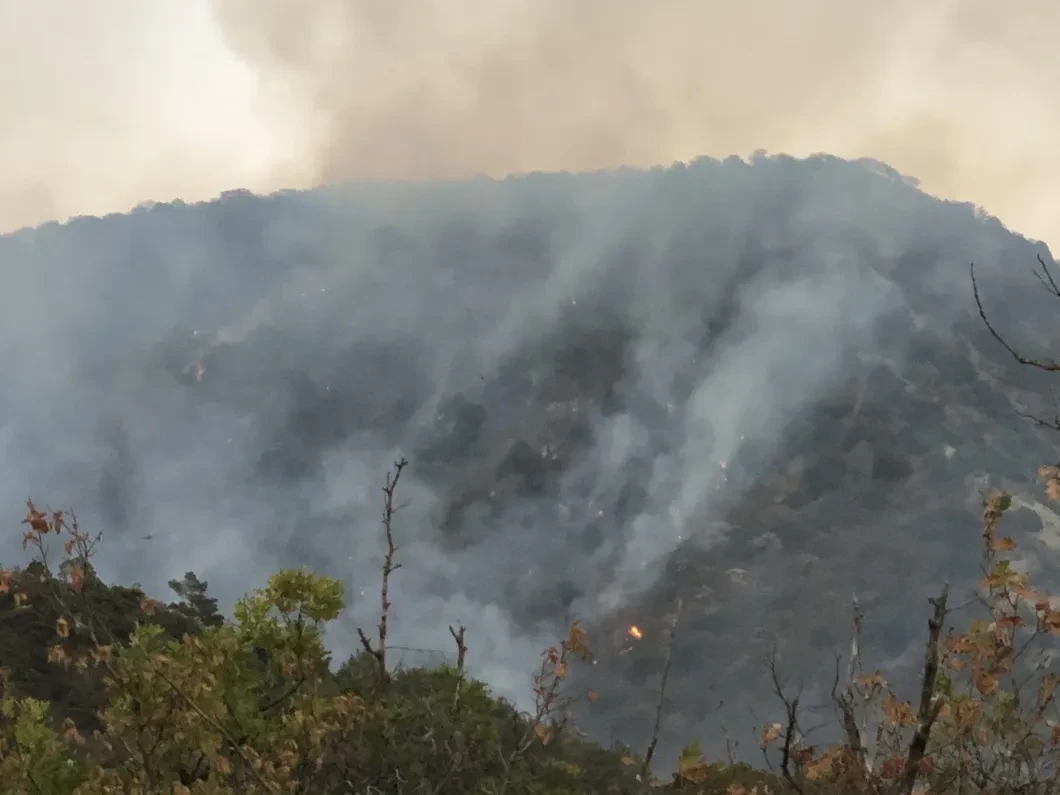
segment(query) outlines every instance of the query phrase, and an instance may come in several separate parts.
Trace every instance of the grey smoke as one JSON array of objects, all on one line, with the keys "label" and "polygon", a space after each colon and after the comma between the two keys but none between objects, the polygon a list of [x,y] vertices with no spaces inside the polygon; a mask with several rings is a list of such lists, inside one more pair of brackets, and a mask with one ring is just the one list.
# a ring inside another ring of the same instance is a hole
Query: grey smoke
[{"label": "grey smoke", "polygon": [[[406,184],[347,184],[307,193],[229,194],[212,203],[147,205],[126,216],[80,218],[0,237],[0,510],[13,528],[27,498],[77,509],[85,526],[107,530],[98,563],[103,576],[164,594],[166,580],[193,569],[226,605],[280,566],[309,564],[346,581],[352,605],[329,640],[341,655],[356,651],[355,627],[374,624],[381,553],[379,488],[388,465],[401,454],[412,457],[397,527],[403,566],[392,582],[394,644],[447,651],[450,622],[469,626],[470,666],[503,694],[523,700],[534,658],[574,614],[595,626],[644,606],[646,595],[673,576],[668,567],[679,547],[707,554],[733,540],[727,517],[817,405],[846,379],[861,357],[882,357],[901,370],[918,321],[942,338],[971,329],[966,263],[977,260],[1001,318],[1018,333],[1030,327],[1011,307],[1028,299],[1026,269],[1039,249],[968,205],[937,201],[882,163],[761,156],[752,161],[703,159],[666,168]],[[17,533],[0,537],[0,559],[17,558]],[[743,528],[739,545],[759,535]]]},{"label": "grey smoke", "polygon": [[313,0],[95,0],[89,5],[60,0],[0,0],[0,47],[6,63],[0,78],[0,230],[79,214],[123,211],[144,200],[206,199],[235,185],[265,191],[353,179],[432,178],[665,163],[702,154],[747,154],[759,148],[801,155],[824,151],[850,158],[873,156],[919,178],[933,194],[975,202],[1054,246],[1060,219],[1052,195],[1060,175],[1053,134],[1060,122],[1055,85],[1060,69],[1060,9],[1050,0],[1003,5],[985,0],[898,0],[869,7],[837,0],[719,2],[710,0],[583,0],[496,0],[487,9],[470,0]]}]

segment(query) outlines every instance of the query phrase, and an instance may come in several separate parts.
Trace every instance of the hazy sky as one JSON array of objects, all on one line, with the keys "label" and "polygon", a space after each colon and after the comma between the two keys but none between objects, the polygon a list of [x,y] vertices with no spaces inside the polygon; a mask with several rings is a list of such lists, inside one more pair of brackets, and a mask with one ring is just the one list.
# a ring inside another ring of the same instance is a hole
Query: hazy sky
[{"label": "hazy sky", "polygon": [[699,155],[746,154],[759,150],[877,157],[918,178],[932,192],[981,204],[1023,233],[1060,245],[1060,207],[1049,188],[1060,184],[1060,49],[1060,4],[1044,0],[1008,5],[984,0],[903,0],[863,4],[840,0],[748,0],[738,3],[704,0],[475,0],[93,0],[0,0],[0,230],[76,214],[126,210],[142,200],[203,199],[235,186],[261,191],[353,177],[413,177],[671,162]]}]

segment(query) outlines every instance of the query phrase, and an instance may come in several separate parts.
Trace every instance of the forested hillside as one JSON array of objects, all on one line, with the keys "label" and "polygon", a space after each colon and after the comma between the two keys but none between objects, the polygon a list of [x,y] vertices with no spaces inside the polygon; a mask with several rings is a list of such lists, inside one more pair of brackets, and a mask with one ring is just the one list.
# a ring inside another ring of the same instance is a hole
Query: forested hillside
[{"label": "forested hillside", "polygon": [[[1051,697],[1036,716],[1003,676],[1028,674],[1008,632],[1050,634],[1060,519],[1043,487],[1056,460],[1051,346],[1060,330],[1051,254],[972,205],[940,201],[879,162],[767,156],[588,174],[534,174],[502,180],[347,185],[261,197],[238,191],[203,204],[156,204],[106,218],[80,218],[0,238],[0,503],[15,519],[31,496],[27,550],[16,533],[0,534],[5,581],[0,667],[8,668],[7,764],[78,777],[86,791],[163,791],[189,776],[202,791],[504,792],[585,791],[587,769],[599,770],[601,792],[648,786],[642,756],[664,781],[684,769],[683,787],[730,786],[732,772],[763,767],[763,735],[775,788],[858,784],[949,778],[978,788],[1043,776],[1050,745],[1010,748],[1024,718],[1049,734]],[[404,460],[393,572],[377,491],[394,462]],[[915,729],[966,702],[978,704],[926,744]],[[982,591],[983,529],[1004,506],[1006,530],[986,535],[989,582]],[[1006,737],[987,757],[963,744],[981,731]],[[932,648],[952,681],[934,673],[925,702],[920,689]],[[72,766],[62,736],[71,725],[85,741]],[[951,588],[937,629],[927,628],[945,583]],[[934,644],[952,628],[967,640]],[[53,547],[41,561],[41,531]]]}]

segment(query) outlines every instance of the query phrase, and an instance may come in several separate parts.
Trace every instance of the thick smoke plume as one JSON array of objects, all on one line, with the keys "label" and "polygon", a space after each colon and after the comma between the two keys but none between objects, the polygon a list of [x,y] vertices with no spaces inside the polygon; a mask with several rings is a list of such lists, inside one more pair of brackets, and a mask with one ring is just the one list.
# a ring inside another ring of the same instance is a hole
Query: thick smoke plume
[{"label": "thick smoke plume", "polygon": [[[0,367],[0,511],[14,521],[27,496],[78,509],[86,526],[108,531],[99,563],[103,575],[160,593],[168,579],[194,569],[226,604],[280,566],[306,563],[344,579],[352,597],[350,616],[330,640],[342,654],[356,649],[354,627],[372,624],[380,564],[379,489],[384,471],[399,454],[411,457],[397,527],[402,568],[391,583],[395,645],[447,650],[449,622],[469,625],[470,666],[508,696],[525,697],[528,665],[573,614],[601,628],[625,611],[644,611],[651,591],[722,586],[669,569],[675,551],[712,556],[727,541],[738,557],[762,526],[732,529],[730,510],[766,475],[791,434],[818,427],[806,419],[866,360],[902,371],[906,343],[925,324],[942,339],[969,317],[965,264],[981,260],[985,290],[1012,280],[1006,270],[1033,261],[1034,248],[967,206],[937,202],[879,163],[781,159],[701,161],[674,168],[456,182],[362,185],[260,198],[241,192],[203,205],[157,205],[126,216],[76,220],[0,238]],[[768,588],[801,588],[805,572],[776,573]],[[746,627],[766,621],[750,592],[729,604],[747,604]],[[0,558],[16,556],[17,533],[0,538]],[[1002,321],[1028,316],[1011,312],[1011,302],[997,306]],[[704,651],[690,627],[688,653]]]},{"label": "thick smoke plume", "polygon": [[101,0],[86,5],[57,0],[0,0],[0,46],[6,66],[0,78],[0,229],[74,214],[124,210],[143,200],[202,199],[236,186],[264,191],[353,178],[448,177],[667,163],[705,153],[720,156],[764,150],[877,158],[919,178],[935,194],[976,202],[1040,239],[1060,235],[1060,216],[1051,197],[1060,177],[1053,133],[1060,125],[1058,97],[1060,10],[1049,0],[1004,5],[983,0],[862,4],[833,0],[720,2],[716,0],[585,0],[498,0],[486,6],[467,0],[317,0],[309,4],[295,0]]}]

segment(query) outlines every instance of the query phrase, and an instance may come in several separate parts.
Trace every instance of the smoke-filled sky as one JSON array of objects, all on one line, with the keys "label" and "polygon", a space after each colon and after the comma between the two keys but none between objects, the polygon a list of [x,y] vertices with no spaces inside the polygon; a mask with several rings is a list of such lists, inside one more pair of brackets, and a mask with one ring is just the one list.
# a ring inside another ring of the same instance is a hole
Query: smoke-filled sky
[{"label": "smoke-filled sky", "polygon": [[981,0],[901,0],[870,4],[831,0],[721,2],[717,0],[496,0],[487,4],[465,0],[153,0],[33,0],[0,0],[0,231],[72,215],[126,210],[142,200],[203,199],[237,186],[262,191],[354,178],[449,176],[666,163],[699,155],[746,154],[757,150],[875,157],[919,178],[929,192],[978,203],[1029,235],[1060,243],[1060,210],[1051,193],[1059,183],[1060,75],[1060,6],[1050,0],[1003,4]]}]

